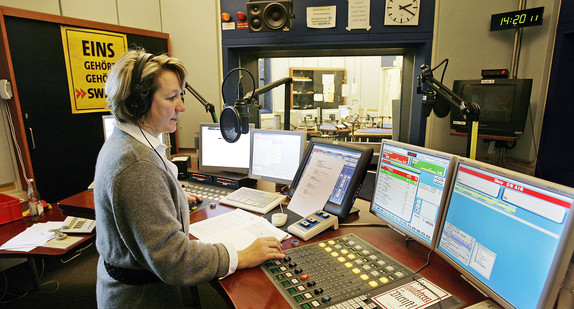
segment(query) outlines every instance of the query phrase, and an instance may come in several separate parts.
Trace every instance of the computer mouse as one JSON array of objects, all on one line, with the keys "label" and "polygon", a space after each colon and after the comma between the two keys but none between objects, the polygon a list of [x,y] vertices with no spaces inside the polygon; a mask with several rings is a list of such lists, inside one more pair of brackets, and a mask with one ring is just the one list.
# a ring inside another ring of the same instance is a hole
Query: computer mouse
[{"label": "computer mouse", "polygon": [[288,217],[289,216],[285,213],[276,213],[272,215],[272,224],[277,227],[283,226],[287,221]]}]

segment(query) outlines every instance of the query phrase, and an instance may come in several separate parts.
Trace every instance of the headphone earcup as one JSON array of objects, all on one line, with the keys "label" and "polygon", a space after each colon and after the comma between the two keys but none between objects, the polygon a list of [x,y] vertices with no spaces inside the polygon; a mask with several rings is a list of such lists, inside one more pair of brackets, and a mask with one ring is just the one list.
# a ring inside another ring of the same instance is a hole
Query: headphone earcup
[{"label": "headphone earcup", "polygon": [[128,106],[130,106],[131,111],[135,118],[139,119],[141,117],[146,114],[149,109],[150,105],[150,101],[148,97],[148,91],[144,89],[141,84],[137,84],[132,91],[132,93],[130,94]]}]

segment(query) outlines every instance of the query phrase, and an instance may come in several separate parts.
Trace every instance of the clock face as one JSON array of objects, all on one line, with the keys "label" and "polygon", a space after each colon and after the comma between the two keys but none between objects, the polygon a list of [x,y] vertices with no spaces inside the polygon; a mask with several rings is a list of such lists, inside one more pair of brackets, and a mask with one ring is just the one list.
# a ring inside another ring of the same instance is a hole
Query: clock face
[{"label": "clock face", "polygon": [[384,25],[418,25],[419,17],[419,0],[386,0],[385,17]]}]

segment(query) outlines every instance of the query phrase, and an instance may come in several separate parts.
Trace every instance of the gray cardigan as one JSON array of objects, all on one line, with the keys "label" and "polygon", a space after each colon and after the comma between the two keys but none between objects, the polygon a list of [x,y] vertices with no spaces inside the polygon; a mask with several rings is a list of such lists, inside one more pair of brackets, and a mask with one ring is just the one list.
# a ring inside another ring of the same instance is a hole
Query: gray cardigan
[{"label": "gray cardigan", "polygon": [[[229,256],[224,246],[220,244],[212,245],[190,240],[188,235],[189,223],[189,215],[188,204],[178,181],[171,171],[166,170],[163,162],[152,149],[121,130],[114,128],[114,132],[101,149],[97,160],[94,187],[97,238],[96,243],[100,257],[97,273],[97,302],[99,308],[175,308],[181,306],[178,286],[195,285],[227,274],[229,266]],[[142,285],[129,285],[120,283],[109,276],[103,265],[103,260],[118,267],[149,270],[162,280],[160,282]]]}]

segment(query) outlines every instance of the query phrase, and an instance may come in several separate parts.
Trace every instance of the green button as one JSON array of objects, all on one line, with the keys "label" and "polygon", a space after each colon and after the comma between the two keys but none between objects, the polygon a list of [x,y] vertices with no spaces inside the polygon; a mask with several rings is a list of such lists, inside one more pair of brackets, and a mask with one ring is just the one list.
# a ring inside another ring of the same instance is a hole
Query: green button
[{"label": "green button", "polygon": [[288,281],[283,281],[282,283],[284,287],[291,286],[291,283]]},{"label": "green button", "polygon": [[297,290],[294,288],[289,288],[288,291],[291,295],[292,294],[297,293]]},{"label": "green button", "polygon": [[304,298],[300,295],[298,295],[294,297],[297,302],[300,302],[304,300]]},{"label": "green button", "polygon": [[311,309],[312,308],[311,305],[310,306],[307,302],[305,305],[304,303],[301,307],[304,309]]},{"label": "green button", "polygon": [[281,274],[277,276],[277,279],[281,280],[285,279],[285,276]]}]

